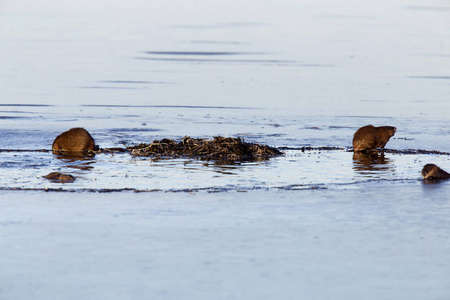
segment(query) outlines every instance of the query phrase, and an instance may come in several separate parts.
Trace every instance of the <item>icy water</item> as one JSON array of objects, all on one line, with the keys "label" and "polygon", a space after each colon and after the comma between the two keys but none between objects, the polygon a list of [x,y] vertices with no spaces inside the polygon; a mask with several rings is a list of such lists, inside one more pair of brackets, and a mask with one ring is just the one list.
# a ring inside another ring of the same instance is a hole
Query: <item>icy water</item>
[{"label": "icy water", "polygon": [[[0,201],[0,237],[4,242],[0,248],[0,299],[137,299],[141,298],[196,299],[447,299],[450,295],[449,182],[424,183],[419,173],[425,163],[435,163],[450,171],[450,101],[450,2],[398,0],[356,4],[352,1],[193,1],[86,1],[47,3],[3,0],[0,4]],[[48,151],[56,135],[73,127],[85,127],[101,147],[121,147],[164,138],[229,136],[282,148],[285,155],[260,161],[223,162],[188,159],[153,160],[124,154],[99,154],[92,158],[72,159],[55,156]],[[349,151],[354,130],[368,124],[397,126],[397,132],[387,145],[388,153],[372,156],[358,156]],[[42,177],[56,171],[76,176],[74,183],[53,183]],[[405,154],[408,149],[434,151],[438,154]],[[318,150],[330,146],[336,150]]]}]

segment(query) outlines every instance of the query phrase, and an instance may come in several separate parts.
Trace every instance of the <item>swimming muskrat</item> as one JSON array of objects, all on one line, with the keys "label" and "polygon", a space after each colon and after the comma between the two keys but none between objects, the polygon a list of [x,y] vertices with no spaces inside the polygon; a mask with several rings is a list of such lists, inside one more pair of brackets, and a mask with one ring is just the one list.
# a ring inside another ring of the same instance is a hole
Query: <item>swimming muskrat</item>
[{"label": "swimming muskrat", "polygon": [[54,182],[59,182],[64,183],[68,182],[72,182],[76,179],[72,175],[64,174],[57,172],[53,172],[43,177]]},{"label": "swimming muskrat", "polygon": [[353,147],[355,152],[370,150],[378,148],[384,149],[384,147],[389,140],[396,132],[396,127],[384,126],[376,127],[372,125],[368,125],[358,129],[355,133],[353,139]]},{"label": "swimming muskrat", "polygon": [[85,153],[91,151],[95,151],[97,148],[94,140],[90,134],[83,128],[73,128],[57,136],[52,145],[52,151],[59,154],[62,153]]},{"label": "swimming muskrat", "polygon": [[441,168],[434,164],[426,164],[423,168],[421,173],[425,180],[426,179],[448,179],[450,178],[450,174],[443,170]]}]

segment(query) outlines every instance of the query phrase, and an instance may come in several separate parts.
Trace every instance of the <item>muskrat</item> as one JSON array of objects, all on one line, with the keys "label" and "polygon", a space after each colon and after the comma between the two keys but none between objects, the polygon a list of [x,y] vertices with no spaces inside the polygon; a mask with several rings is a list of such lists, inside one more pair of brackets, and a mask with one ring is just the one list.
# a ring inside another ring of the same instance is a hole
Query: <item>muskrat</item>
[{"label": "muskrat", "polygon": [[54,182],[59,182],[64,183],[69,182],[73,182],[75,179],[76,178],[71,175],[64,174],[57,172],[53,172],[43,177]]},{"label": "muskrat", "polygon": [[450,174],[445,171],[436,165],[434,164],[426,164],[423,168],[421,173],[425,180],[426,179],[448,179],[450,178]]},{"label": "muskrat", "polygon": [[85,153],[91,151],[95,151],[97,148],[94,140],[90,134],[83,128],[73,128],[57,136],[52,145],[52,151],[55,153]]},{"label": "muskrat", "polygon": [[379,148],[384,149],[384,147],[389,140],[394,135],[396,131],[396,127],[384,126],[376,127],[372,125],[368,125],[358,129],[355,133],[353,139],[353,147],[355,152],[364,151]]}]

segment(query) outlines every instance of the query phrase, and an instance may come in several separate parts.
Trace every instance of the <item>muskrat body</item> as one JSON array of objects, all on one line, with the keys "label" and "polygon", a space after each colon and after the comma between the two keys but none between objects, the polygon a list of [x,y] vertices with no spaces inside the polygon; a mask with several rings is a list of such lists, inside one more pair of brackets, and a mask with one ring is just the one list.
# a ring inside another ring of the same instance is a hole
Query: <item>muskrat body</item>
[{"label": "muskrat body", "polygon": [[84,153],[96,150],[95,142],[91,135],[83,128],[73,128],[57,136],[52,145],[52,151],[55,153]]},{"label": "muskrat body", "polygon": [[384,126],[376,127],[372,125],[368,125],[358,129],[355,133],[353,139],[353,147],[355,152],[359,152],[369,150],[380,148],[384,149],[384,147],[389,140],[396,132],[396,127],[388,126]]},{"label": "muskrat body", "polygon": [[54,182],[69,183],[74,181],[76,179],[72,175],[64,174],[57,172],[53,172],[43,177]]},{"label": "muskrat body", "polygon": [[445,171],[436,165],[434,164],[426,164],[423,168],[421,173],[425,180],[426,179],[448,179],[450,178],[450,174]]}]

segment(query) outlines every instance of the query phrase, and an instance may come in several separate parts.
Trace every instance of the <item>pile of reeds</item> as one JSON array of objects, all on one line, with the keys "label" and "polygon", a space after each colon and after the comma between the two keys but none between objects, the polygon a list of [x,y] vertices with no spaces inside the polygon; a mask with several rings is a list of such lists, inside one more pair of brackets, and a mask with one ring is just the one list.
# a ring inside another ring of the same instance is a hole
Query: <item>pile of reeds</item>
[{"label": "pile of reeds", "polygon": [[196,139],[186,136],[179,142],[169,139],[155,140],[150,144],[141,144],[131,147],[127,147],[127,151],[131,151],[132,155],[139,156],[170,157],[184,157],[210,159],[233,160],[241,160],[262,159],[284,154],[279,149],[270,146],[244,142],[241,138],[236,138],[216,136],[213,140],[201,139]]}]

